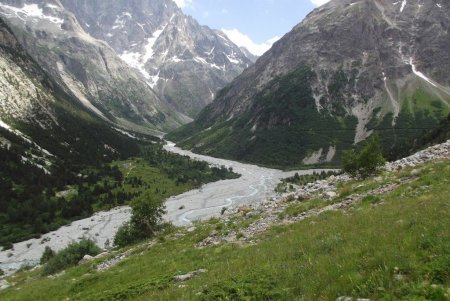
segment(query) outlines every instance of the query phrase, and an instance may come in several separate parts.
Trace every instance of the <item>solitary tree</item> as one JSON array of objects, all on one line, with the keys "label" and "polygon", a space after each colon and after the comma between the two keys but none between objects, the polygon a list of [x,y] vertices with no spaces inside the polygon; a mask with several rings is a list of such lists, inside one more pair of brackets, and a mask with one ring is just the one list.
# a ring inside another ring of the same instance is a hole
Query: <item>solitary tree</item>
[{"label": "solitary tree", "polygon": [[160,201],[156,201],[150,191],[148,191],[131,203],[132,211],[132,216],[129,222],[120,227],[114,239],[114,244],[117,246],[124,246],[138,241],[147,238],[153,237],[157,231],[161,229],[163,215],[165,212],[164,202]]},{"label": "solitary tree", "polygon": [[344,171],[352,175],[353,177],[366,178],[378,172],[381,166],[383,166],[385,162],[380,145],[379,136],[374,134],[367,142],[364,148],[358,153],[354,150],[350,150],[343,153],[342,158],[343,165]]}]

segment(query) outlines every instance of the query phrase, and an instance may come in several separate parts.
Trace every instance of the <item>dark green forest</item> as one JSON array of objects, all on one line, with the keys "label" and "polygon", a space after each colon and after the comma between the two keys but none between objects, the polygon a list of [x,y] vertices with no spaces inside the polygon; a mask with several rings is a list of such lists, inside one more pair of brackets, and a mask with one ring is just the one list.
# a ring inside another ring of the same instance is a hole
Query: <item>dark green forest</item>
[{"label": "dark green forest", "polygon": [[[173,194],[200,186],[205,183],[238,176],[225,168],[209,167],[208,163],[191,160],[188,158],[166,152],[162,147],[162,142],[142,142],[138,145],[132,141],[128,141],[130,152],[112,154],[104,150],[86,152],[90,156],[78,156],[79,162],[70,153],[50,158],[52,166],[47,166],[46,170],[25,159],[32,150],[32,146],[9,132],[2,130],[1,134],[12,145],[0,147],[0,245],[11,249],[12,243],[39,236],[44,233],[54,230],[72,221],[90,216],[95,211],[123,205],[150,189],[157,199],[163,199]],[[134,176],[125,177],[117,162],[133,157],[140,157],[148,168],[154,168],[159,177],[174,183],[163,190],[158,188],[155,179]],[[41,165],[45,166],[45,160],[41,159]],[[182,185],[179,190],[171,188]],[[84,150],[90,151],[87,145]]]}]

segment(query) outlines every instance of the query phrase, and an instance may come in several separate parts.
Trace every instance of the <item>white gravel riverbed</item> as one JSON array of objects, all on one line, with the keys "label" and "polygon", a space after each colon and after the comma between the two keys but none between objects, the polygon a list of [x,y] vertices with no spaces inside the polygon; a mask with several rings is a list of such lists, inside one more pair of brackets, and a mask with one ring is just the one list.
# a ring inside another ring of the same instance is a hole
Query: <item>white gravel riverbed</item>
[{"label": "white gravel riverbed", "polygon": [[[193,190],[177,196],[169,198],[166,202],[167,213],[165,219],[178,226],[188,226],[195,220],[203,220],[220,215],[223,207],[232,208],[260,202],[275,196],[274,189],[280,179],[294,175],[295,171],[285,172],[242,163],[195,154],[178,148],[173,143],[169,143],[164,147],[168,151],[188,156],[194,159],[206,161],[212,165],[230,167],[236,172],[242,175],[239,179],[221,181],[204,185],[201,189]],[[107,241],[112,244],[117,228],[128,220],[131,212],[130,208],[125,206],[103,212],[99,212],[88,218],[74,222],[55,231],[48,233],[37,239],[33,239],[14,244],[13,250],[0,251],[0,269],[8,272],[12,272],[24,264],[36,264],[40,258],[46,246],[50,247],[54,250],[61,250],[71,243],[86,238],[93,239],[102,249]],[[307,174],[322,170],[301,170],[298,174]]]}]

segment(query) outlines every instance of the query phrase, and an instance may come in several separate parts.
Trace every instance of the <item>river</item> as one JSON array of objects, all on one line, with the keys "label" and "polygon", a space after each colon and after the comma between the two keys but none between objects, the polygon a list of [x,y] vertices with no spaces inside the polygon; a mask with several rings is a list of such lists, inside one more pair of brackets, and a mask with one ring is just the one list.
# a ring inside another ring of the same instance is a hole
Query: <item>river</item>
[{"label": "river", "polygon": [[[242,174],[239,179],[226,180],[204,185],[201,189],[194,190],[169,198],[166,202],[167,213],[164,219],[178,226],[190,226],[194,220],[204,220],[220,215],[223,207],[230,208],[257,203],[276,196],[274,189],[281,179],[292,176],[297,172],[301,174],[310,174],[314,172],[319,172],[323,170],[306,170],[286,172],[274,169],[265,168],[254,165],[200,155],[181,149],[169,142],[163,147],[168,151],[190,157],[197,160],[201,160],[217,166],[231,167],[237,173]],[[130,219],[131,209],[125,206],[106,211],[96,213],[92,217],[74,222],[55,231],[48,233],[37,239],[32,239],[14,244],[13,250],[0,251],[0,269],[11,272],[24,264],[36,264],[40,258],[47,245],[56,251],[63,249],[69,244],[87,238],[94,240],[101,247],[111,244],[118,227]]]}]

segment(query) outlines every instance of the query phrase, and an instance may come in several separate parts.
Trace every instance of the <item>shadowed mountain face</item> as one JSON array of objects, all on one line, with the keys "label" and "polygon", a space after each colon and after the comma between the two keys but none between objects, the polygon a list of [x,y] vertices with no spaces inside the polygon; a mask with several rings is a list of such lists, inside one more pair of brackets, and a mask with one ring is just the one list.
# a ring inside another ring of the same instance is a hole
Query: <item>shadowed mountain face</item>
[{"label": "shadowed mountain face", "polygon": [[182,145],[204,153],[272,165],[285,166],[337,162],[341,151],[363,141],[375,131],[380,132],[385,146],[398,145],[432,127],[450,111],[450,14],[450,5],[447,1],[435,0],[431,1],[413,0],[400,1],[388,0],[332,0],[328,4],[316,9],[278,42],[252,66],[219,93],[215,101],[202,112],[195,122],[170,135]]},{"label": "shadowed mountain face", "polygon": [[223,33],[198,24],[194,19],[184,14],[172,0],[120,0],[116,1],[102,0],[61,0],[62,5],[74,14],[84,30],[94,37],[107,42],[115,50],[122,60],[134,68],[138,69],[150,86],[155,90],[156,94],[182,112],[194,117],[204,106],[212,101],[217,90],[222,88],[252,63],[242,50],[231,42]]}]

